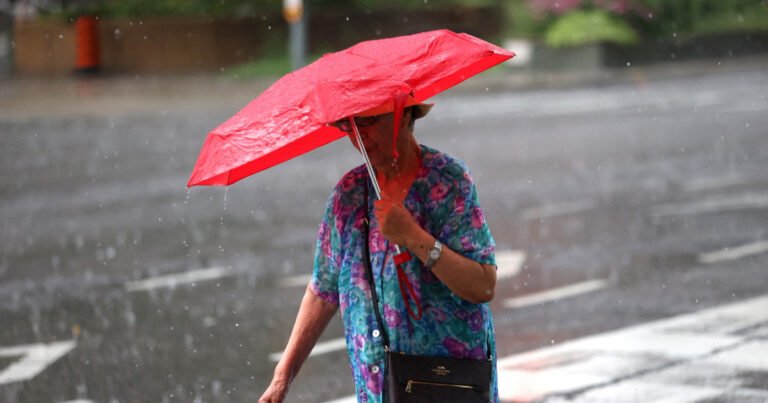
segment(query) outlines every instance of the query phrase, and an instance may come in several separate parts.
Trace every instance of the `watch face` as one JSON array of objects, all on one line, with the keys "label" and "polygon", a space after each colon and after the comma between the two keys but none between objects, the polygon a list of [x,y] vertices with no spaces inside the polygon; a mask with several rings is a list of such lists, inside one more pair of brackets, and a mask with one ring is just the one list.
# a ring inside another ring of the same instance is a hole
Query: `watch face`
[{"label": "watch face", "polygon": [[434,249],[430,251],[430,256],[428,256],[432,259],[436,259],[440,257],[440,251],[436,249]]}]

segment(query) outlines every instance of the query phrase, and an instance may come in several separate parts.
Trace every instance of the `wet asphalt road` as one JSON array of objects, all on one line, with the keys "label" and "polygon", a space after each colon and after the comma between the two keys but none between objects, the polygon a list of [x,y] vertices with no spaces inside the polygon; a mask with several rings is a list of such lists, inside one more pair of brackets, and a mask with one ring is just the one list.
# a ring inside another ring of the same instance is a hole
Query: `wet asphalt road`
[{"label": "wet asphalt road", "polygon": [[[349,144],[342,140],[227,188],[184,188],[205,134],[245,104],[242,99],[222,93],[199,94],[211,100],[199,103],[164,93],[161,84],[155,90],[176,108],[121,108],[105,103],[84,113],[69,113],[66,105],[53,105],[0,119],[0,223],[0,372],[19,360],[23,353],[2,353],[7,347],[74,340],[74,347],[35,376],[20,381],[0,381],[0,402],[61,402],[83,399],[99,402],[254,402],[268,383],[274,365],[268,355],[284,348],[304,287],[284,285],[285,277],[310,274],[317,226],[331,188],[343,173],[361,162]],[[419,141],[459,157],[470,166],[499,249],[526,253],[520,273],[500,282],[493,306],[500,356],[765,294],[768,287],[768,252],[708,263],[702,254],[768,240],[768,71],[754,70],[596,87],[522,92],[449,92],[437,98],[433,114],[416,125]],[[338,350],[309,358],[293,387],[288,401],[323,401],[353,394],[351,376],[345,353]],[[510,298],[595,279],[608,280],[607,289],[512,310],[503,303]],[[212,279],[135,291],[138,281],[187,271],[220,268]],[[343,337],[339,318],[333,320],[321,340]]]}]

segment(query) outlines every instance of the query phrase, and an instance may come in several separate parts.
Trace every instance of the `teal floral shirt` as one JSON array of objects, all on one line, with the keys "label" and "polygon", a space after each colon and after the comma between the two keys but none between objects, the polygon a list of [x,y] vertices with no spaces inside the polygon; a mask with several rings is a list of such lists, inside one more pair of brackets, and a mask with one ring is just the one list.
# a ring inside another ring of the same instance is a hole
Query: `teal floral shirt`
[{"label": "teal floral shirt", "polygon": [[[361,223],[366,214],[362,206],[367,205],[371,222],[369,238],[370,257],[379,298],[379,307],[390,341],[390,350],[411,354],[481,359],[493,356],[493,400],[498,401],[496,382],[495,343],[489,305],[471,303],[457,296],[415,257],[403,267],[422,305],[423,313],[421,320],[415,321],[409,316],[400,291],[394,261],[395,245],[383,238],[373,211],[374,193],[371,188],[368,201],[363,200],[368,175],[364,166],[359,166],[346,174],[337,185],[328,203],[318,236],[313,278],[310,285],[314,293],[325,300],[339,306],[345,330],[347,348],[355,381],[358,402],[381,402],[385,365],[384,347],[372,305],[372,300],[364,263]],[[465,164],[455,158],[422,145],[423,160],[412,186],[403,204],[423,228],[452,250],[480,263],[495,265],[494,242],[479,204],[475,187]]]}]

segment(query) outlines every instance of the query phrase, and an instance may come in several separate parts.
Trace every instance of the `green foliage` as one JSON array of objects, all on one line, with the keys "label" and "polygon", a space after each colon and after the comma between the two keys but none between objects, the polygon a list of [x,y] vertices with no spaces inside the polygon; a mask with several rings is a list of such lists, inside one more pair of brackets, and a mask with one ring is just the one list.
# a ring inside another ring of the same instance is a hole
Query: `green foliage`
[{"label": "green foliage", "polygon": [[653,34],[665,36],[675,34],[679,37],[688,37],[702,34],[754,30],[765,30],[768,23],[768,1],[764,0],[642,0],[647,6],[653,10],[653,16],[646,28]]},{"label": "green foliage", "polygon": [[507,0],[503,3],[506,23],[505,26],[505,34],[509,37],[532,38],[542,37],[546,31],[547,26],[550,25],[551,21],[544,21],[534,16],[530,7],[526,4],[528,0]]},{"label": "green foliage", "polygon": [[281,56],[268,56],[258,60],[238,65],[224,70],[224,76],[237,79],[252,79],[252,78],[268,76],[278,77],[291,72],[291,64],[289,58],[285,55]]},{"label": "green foliage", "polygon": [[279,0],[155,0],[151,1],[141,0],[98,0],[74,5],[62,10],[62,14],[69,18],[81,15],[97,15],[104,18],[164,16],[189,16],[202,15],[215,17],[220,16],[234,16],[238,17],[257,16],[267,13],[280,13],[283,3]]},{"label": "green foliage", "polygon": [[[650,38],[673,38],[684,39],[700,35],[734,32],[768,31],[768,0],[628,0],[623,3],[632,5],[633,12],[619,13],[607,6],[613,3],[609,0],[579,0],[575,9],[561,14],[553,13],[543,14],[532,9],[535,2],[541,5],[545,1],[531,0],[503,0],[506,17],[506,34],[513,37],[546,38],[548,43],[564,46],[573,43],[586,43],[593,40],[606,40],[621,43],[630,43],[639,37]],[[606,12],[601,16],[593,15],[595,26],[583,13],[587,12],[592,13],[599,10]],[[568,1],[569,6],[573,7],[573,1]]]},{"label": "green foliage", "polygon": [[[290,60],[285,51],[281,53],[268,54],[257,60],[245,63],[225,69],[223,73],[225,77],[237,79],[250,79],[264,77],[279,77],[291,72],[291,65]],[[306,63],[309,64],[322,57],[321,53],[314,53],[307,58]]]},{"label": "green foliage", "polygon": [[556,47],[577,46],[599,42],[610,42],[623,45],[628,45],[638,42],[638,36],[632,28],[625,22],[613,16],[604,10],[582,10],[569,13],[559,18],[546,32],[545,41],[549,46]]},{"label": "green foliage", "polygon": [[721,13],[702,17],[695,23],[693,31],[697,34],[705,35],[732,32],[745,32],[768,31],[768,2],[739,11],[731,10]]},{"label": "green foliage", "polygon": [[[268,13],[280,13],[282,9],[282,0],[120,0],[93,0],[85,2],[76,2],[60,12],[67,17],[73,17],[84,14],[97,15],[104,17],[132,17],[165,16],[187,16],[191,15],[247,17],[258,16]],[[368,11],[402,9],[418,9],[433,8],[498,6],[498,0],[341,0],[304,0],[304,6],[311,12],[322,12],[326,10],[337,11],[341,10]]]}]

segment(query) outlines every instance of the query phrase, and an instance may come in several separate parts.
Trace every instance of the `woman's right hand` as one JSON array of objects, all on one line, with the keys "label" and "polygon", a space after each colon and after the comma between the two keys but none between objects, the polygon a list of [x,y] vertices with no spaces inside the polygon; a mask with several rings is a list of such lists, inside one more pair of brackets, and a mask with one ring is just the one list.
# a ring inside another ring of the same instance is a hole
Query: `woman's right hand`
[{"label": "woman's right hand", "polygon": [[270,385],[265,391],[261,397],[258,402],[261,403],[279,403],[283,402],[288,390],[288,384],[280,380],[273,379]]}]

